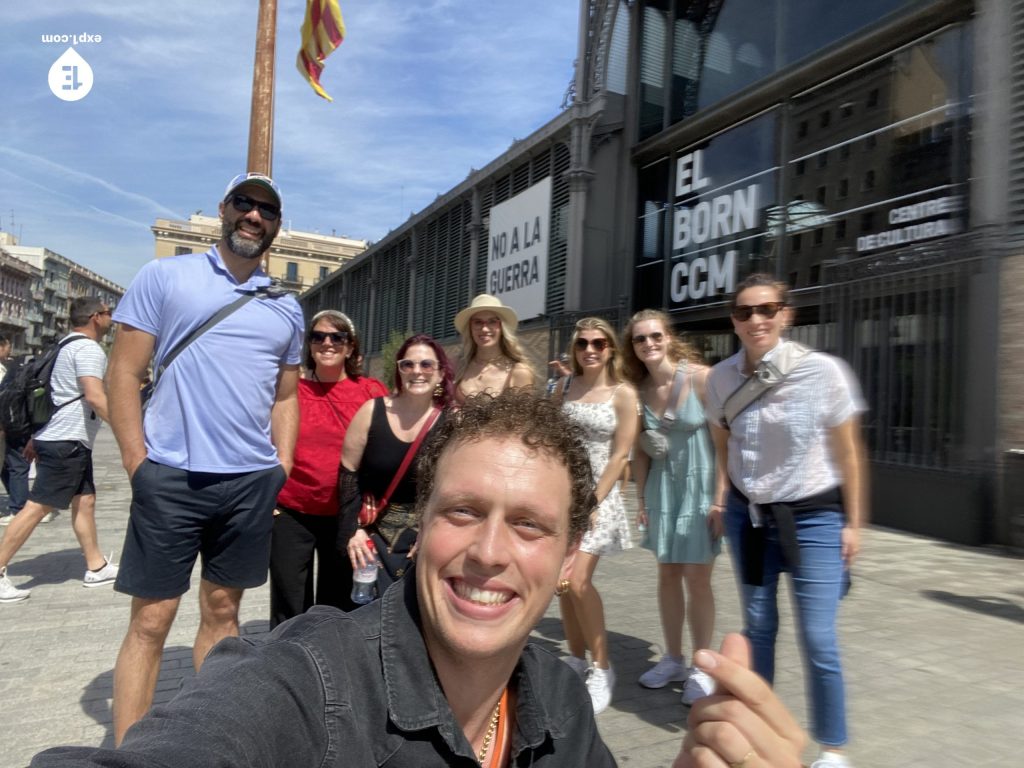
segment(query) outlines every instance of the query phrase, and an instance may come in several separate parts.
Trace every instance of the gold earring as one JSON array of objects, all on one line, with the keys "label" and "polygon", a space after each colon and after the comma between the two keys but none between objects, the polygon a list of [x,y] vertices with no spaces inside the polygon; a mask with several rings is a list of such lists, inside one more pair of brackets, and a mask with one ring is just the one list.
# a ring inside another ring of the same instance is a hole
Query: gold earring
[{"label": "gold earring", "polygon": [[444,393],[444,389],[439,382],[435,387],[433,391],[433,397],[438,398],[442,397]]},{"label": "gold earring", "polygon": [[554,593],[556,597],[561,597],[567,594],[569,590],[571,583],[569,579],[563,579],[559,581]]}]

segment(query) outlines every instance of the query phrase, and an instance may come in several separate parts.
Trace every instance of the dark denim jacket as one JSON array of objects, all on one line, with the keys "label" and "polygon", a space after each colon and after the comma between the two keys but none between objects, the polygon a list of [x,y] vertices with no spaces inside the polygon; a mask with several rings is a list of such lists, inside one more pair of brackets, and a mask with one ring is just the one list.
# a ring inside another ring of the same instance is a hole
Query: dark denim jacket
[{"label": "dark denim jacket", "polygon": [[[472,749],[455,720],[434,673],[421,635],[413,571],[379,600],[351,614],[320,607],[281,625],[263,640],[228,639],[218,644],[193,682],[167,704],[159,706],[130,730],[120,750],[67,747],[48,750],[34,757],[32,767],[101,766],[120,768],[187,766],[313,766],[357,768],[418,768],[478,765]],[[511,744],[511,766],[602,768],[616,763],[599,736],[587,692],[575,672],[543,650],[527,646],[511,679],[517,693],[516,728]]]}]

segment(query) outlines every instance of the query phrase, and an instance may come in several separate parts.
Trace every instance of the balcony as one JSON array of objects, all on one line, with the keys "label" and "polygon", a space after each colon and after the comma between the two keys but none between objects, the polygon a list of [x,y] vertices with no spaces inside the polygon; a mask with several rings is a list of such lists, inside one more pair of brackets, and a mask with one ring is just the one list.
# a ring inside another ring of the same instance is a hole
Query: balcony
[{"label": "balcony", "polygon": [[29,327],[29,321],[23,316],[16,316],[6,313],[0,313],[0,325],[15,327],[21,329],[25,329]]}]

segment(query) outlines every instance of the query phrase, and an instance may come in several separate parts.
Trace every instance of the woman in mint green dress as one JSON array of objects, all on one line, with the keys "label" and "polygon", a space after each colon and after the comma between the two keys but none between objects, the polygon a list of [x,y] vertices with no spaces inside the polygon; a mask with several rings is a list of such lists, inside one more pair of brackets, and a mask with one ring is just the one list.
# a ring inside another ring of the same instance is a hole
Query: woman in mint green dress
[{"label": "woman in mint green dress", "polygon": [[710,578],[714,561],[720,550],[721,510],[713,510],[714,452],[705,418],[703,398],[708,369],[697,352],[673,335],[670,321],[665,313],[648,309],[635,314],[624,331],[625,366],[642,399],[643,430],[658,430],[666,409],[672,408],[676,418],[666,427],[667,451],[663,457],[651,458],[639,443],[634,449],[633,465],[638,499],[638,522],[648,526],[641,545],[655,554],[658,564],[658,602],[666,649],[660,661],[640,677],[641,685],[658,689],[672,682],[684,682],[682,702],[688,705],[710,692],[710,680],[703,672],[686,666],[682,651],[683,625],[688,617],[694,650],[710,647],[716,614]]}]

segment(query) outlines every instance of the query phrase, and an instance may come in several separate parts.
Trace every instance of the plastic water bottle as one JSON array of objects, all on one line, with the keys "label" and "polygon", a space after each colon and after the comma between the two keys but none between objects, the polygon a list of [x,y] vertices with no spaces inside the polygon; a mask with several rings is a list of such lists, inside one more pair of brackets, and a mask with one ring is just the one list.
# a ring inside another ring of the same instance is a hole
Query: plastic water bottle
[{"label": "plastic water bottle", "polygon": [[373,558],[369,564],[364,567],[355,570],[353,576],[353,587],[350,599],[356,604],[363,605],[371,602],[377,597],[376,583],[379,565],[375,553],[374,541],[370,540],[366,542],[366,546],[373,554]]}]

